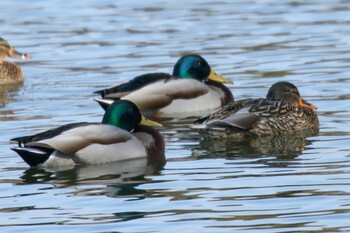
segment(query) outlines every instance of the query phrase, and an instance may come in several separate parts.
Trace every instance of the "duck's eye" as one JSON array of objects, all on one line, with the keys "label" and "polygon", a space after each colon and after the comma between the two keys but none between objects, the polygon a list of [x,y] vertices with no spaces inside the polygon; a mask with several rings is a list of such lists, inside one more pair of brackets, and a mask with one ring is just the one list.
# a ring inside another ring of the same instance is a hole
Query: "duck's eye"
[{"label": "duck's eye", "polygon": [[202,64],[199,60],[199,62],[197,62],[197,66],[202,66]]},{"label": "duck's eye", "polygon": [[293,89],[285,89],[285,92],[293,94],[297,92]]},{"label": "duck's eye", "polygon": [[292,91],[289,89],[284,89],[285,94],[286,93],[290,93]]},{"label": "duck's eye", "polygon": [[0,48],[3,49],[10,49],[10,46],[9,46],[5,44],[0,44]]}]

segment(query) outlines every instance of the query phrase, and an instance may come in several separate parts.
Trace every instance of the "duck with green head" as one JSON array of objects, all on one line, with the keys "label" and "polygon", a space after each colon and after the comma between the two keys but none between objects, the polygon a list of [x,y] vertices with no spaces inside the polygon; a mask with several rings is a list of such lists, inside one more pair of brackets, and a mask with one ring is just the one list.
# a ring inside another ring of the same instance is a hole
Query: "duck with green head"
[{"label": "duck with green head", "polygon": [[192,128],[205,129],[211,131],[240,135],[276,135],[303,130],[314,129],[318,127],[319,122],[315,106],[305,101],[300,95],[296,86],[288,82],[277,82],[270,88],[266,98],[240,100],[229,104],[209,115],[202,117],[193,123]]},{"label": "duck with green head", "polygon": [[135,104],[127,100],[121,100],[115,102],[109,106],[103,117],[102,123],[89,123],[85,122],[75,123],[65,125],[29,136],[15,138],[10,140],[18,142],[18,146],[11,149],[18,153],[26,163],[31,166],[58,167],[91,164],[100,164],[147,157],[149,161],[159,159],[164,159],[164,142],[159,132],[149,126],[162,126],[143,117]]},{"label": "duck with green head", "polygon": [[14,83],[23,81],[23,73],[19,65],[10,62],[4,61],[2,60],[7,57],[14,58],[27,59],[31,58],[29,54],[23,54],[17,51],[11,46],[9,44],[7,41],[0,37],[0,84]]},{"label": "duck with green head", "polygon": [[190,113],[216,109],[225,105],[233,101],[233,96],[231,92],[223,83],[231,83],[231,80],[223,77],[215,73],[204,58],[195,54],[190,54],[182,57],[178,60],[174,67],[172,75],[165,73],[151,73],[138,76],[128,82],[101,90],[94,92],[101,95],[102,99],[95,98],[104,109],[114,100],[119,99],[126,99],[135,103],[141,111],[145,112],[166,114],[183,113]]}]

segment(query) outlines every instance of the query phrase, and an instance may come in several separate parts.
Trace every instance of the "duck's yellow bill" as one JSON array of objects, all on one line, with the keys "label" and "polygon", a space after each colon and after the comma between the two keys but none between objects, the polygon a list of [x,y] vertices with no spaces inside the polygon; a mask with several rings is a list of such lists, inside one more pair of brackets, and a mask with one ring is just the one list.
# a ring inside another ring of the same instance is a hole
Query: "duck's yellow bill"
[{"label": "duck's yellow bill", "polygon": [[233,83],[232,80],[219,75],[217,73],[216,74],[212,68],[210,74],[208,78],[209,80],[221,83]]},{"label": "duck's yellow bill", "polygon": [[158,127],[163,127],[163,125],[154,121],[148,119],[143,116],[142,115],[142,119],[140,124],[147,126]]}]

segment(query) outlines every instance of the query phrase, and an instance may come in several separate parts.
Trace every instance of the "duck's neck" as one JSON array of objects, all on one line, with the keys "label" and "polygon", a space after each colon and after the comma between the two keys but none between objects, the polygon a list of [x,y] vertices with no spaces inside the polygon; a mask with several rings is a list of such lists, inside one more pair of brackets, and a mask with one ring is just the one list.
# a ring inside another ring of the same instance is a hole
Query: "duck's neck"
[{"label": "duck's neck", "polygon": [[12,83],[19,82],[23,81],[23,74],[21,69],[20,66],[14,63],[9,62],[5,61],[0,61],[0,83]]}]

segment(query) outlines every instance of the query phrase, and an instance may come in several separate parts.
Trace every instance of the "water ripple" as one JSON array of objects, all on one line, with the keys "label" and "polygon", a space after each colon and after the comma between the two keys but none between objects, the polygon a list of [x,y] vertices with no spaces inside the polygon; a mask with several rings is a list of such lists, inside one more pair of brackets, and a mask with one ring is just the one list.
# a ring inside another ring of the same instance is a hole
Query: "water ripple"
[{"label": "water ripple", "polygon": [[[59,1],[36,1],[29,4],[21,0],[0,2],[1,11],[0,21],[2,34],[17,50],[32,54],[33,59],[26,61],[10,60],[20,64],[25,75],[25,83],[12,86],[0,86],[0,156],[0,200],[0,229],[5,232],[38,232],[44,228],[48,232],[233,232],[349,232],[349,186],[350,160],[349,67],[349,6],[347,1],[304,1],[284,0],[280,1],[260,0],[238,1],[191,1],[185,3],[181,1],[158,0],[150,2],[131,1],[73,1],[63,4]],[[297,85],[303,97],[317,106],[321,125],[318,133],[237,140],[218,138],[188,129],[188,124],[197,117],[166,118],[161,132],[165,139],[167,164],[148,165],[143,161],[135,161],[125,164],[53,170],[30,168],[8,148],[13,145],[7,141],[16,136],[29,134],[55,126],[78,121],[100,121],[103,112],[92,100],[94,91],[111,85],[121,83],[145,72],[171,72],[178,57],[186,53],[201,53],[217,72],[232,79],[235,83],[228,86],[236,98],[264,97],[272,83],[283,80],[291,81]]]}]

